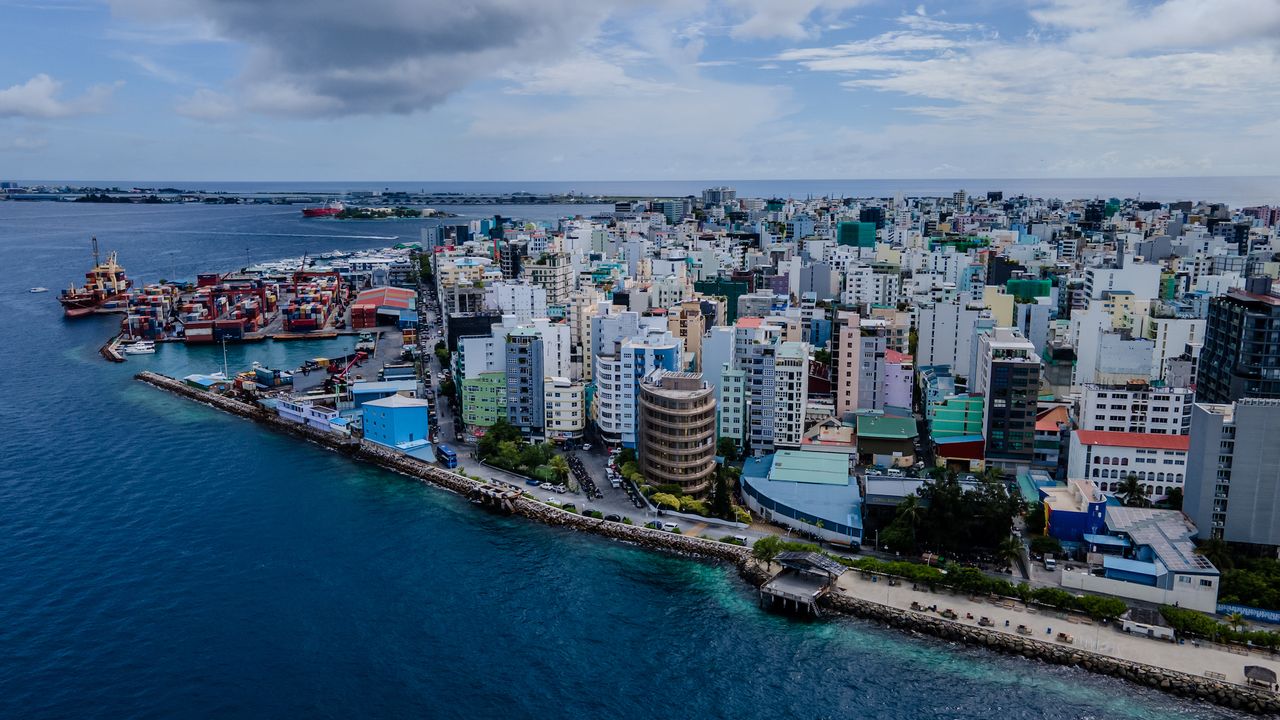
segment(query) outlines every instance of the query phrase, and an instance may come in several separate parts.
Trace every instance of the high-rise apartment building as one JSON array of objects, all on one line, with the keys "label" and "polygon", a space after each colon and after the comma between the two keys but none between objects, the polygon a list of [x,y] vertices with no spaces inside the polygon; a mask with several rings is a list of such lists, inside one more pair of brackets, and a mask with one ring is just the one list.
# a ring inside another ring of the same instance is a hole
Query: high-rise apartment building
[{"label": "high-rise apartment building", "polygon": [[1280,398],[1280,297],[1235,289],[1210,301],[1203,348],[1199,357],[1196,393],[1197,401],[1208,403],[1228,403],[1245,398]]},{"label": "high-rise apartment building", "polygon": [[656,370],[647,375],[639,385],[639,423],[637,448],[640,470],[651,484],[677,484],[687,495],[704,496],[710,488],[716,468],[716,399],[712,388],[703,381],[699,373],[671,372]]},{"label": "high-rise apartment building", "polygon": [[1015,329],[997,327],[979,334],[978,343],[976,380],[973,391],[985,397],[984,432],[987,461],[1007,470],[1028,469],[1034,458],[1034,442],[1040,380],[1041,362],[1032,344]]},{"label": "high-rise apartment building", "polygon": [[1188,465],[1182,510],[1197,524],[1200,538],[1215,538],[1273,549],[1280,545],[1280,441],[1280,399],[1243,399],[1231,404],[1197,403],[1193,406]]}]

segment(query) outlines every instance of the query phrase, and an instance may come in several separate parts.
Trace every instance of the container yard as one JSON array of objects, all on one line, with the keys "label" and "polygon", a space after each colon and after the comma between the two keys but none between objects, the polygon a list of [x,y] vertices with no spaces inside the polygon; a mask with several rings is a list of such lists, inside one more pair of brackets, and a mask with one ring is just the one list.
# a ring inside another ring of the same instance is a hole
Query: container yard
[{"label": "container yard", "polygon": [[199,273],[194,281],[151,283],[114,299],[126,313],[120,323],[119,342],[188,343],[255,342],[268,339],[285,340],[326,339],[380,327],[394,327],[411,331],[416,327],[416,291],[401,287],[369,287],[376,283],[386,284],[390,268],[398,268],[398,277],[406,277],[412,248],[406,247],[356,253],[331,252],[312,259],[306,257],[258,264],[230,273]]}]

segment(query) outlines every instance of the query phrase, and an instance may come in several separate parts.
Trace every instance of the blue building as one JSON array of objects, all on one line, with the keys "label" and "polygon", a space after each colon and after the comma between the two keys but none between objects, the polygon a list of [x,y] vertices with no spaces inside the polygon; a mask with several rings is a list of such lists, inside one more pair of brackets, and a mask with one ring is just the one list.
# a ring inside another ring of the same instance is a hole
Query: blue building
[{"label": "blue building", "polygon": [[1078,543],[1083,541],[1085,535],[1105,534],[1107,499],[1092,481],[1087,479],[1072,479],[1063,485],[1041,486],[1037,488],[1041,497],[1046,517],[1046,530],[1049,535],[1065,542]]},{"label": "blue building", "polygon": [[359,408],[370,401],[406,393],[416,396],[418,385],[416,379],[407,379],[403,380],[371,381],[359,381],[352,384],[351,391],[355,408]]},{"label": "blue building", "polygon": [[392,395],[387,397],[368,401],[363,404],[363,426],[365,438],[373,442],[405,451],[416,449],[428,443],[429,435],[428,401],[399,395]]},{"label": "blue building", "polygon": [[861,545],[863,533],[862,501],[856,477],[850,473],[848,454],[808,450],[783,450],[771,455],[748,459],[744,466],[741,482],[745,502],[750,509],[767,519],[829,542],[852,545]]}]

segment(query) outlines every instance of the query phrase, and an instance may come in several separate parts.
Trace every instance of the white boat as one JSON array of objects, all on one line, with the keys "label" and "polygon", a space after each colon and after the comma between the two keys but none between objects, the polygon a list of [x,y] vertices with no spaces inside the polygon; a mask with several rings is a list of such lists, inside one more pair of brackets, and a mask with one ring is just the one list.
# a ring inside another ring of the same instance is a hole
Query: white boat
[{"label": "white boat", "polygon": [[29,293],[41,293],[48,292],[48,288],[44,287],[34,287],[29,289]]},{"label": "white boat", "polygon": [[155,343],[151,341],[138,341],[133,343],[121,346],[121,348],[124,354],[134,355],[137,354],[151,354],[155,353]]}]

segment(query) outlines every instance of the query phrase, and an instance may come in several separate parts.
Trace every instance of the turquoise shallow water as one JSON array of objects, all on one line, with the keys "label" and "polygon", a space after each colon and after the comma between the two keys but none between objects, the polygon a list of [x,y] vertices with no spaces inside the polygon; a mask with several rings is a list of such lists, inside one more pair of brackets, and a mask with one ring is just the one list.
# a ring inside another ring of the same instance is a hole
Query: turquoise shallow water
[{"label": "turquoise shallow water", "polygon": [[[52,295],[28,295],[30,285],[57,286],[84,271],[87,235],[97,233],[135,274],[159,276],[173,260],[200,269],[242,262],[247,241],[256,259],[386,243],[378,239],[292,237],[317,234],[381,235],[387,226],[311,225],[272,208],[135,208],[0,204],[0,340],[8,362],[0,388],[0,717],[427,717],[1022,718],[1216,718],[1229,714],[1067,668],[1050,667],[907,635],[859,621],[798,622],[759,612],[748,589],[727,569],[648,553],[589,537],[477,512],[467,502],[139,385],[129,377],[144,367],[172,373],[209,371],[222,364],[219,348],[162,347],[158,354],[111,366],[95,354],[114,318],[64,322]],[[336,342],[229,347],[232,368],[257,360],[279,366],[345,346]]]}]

